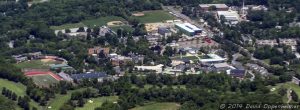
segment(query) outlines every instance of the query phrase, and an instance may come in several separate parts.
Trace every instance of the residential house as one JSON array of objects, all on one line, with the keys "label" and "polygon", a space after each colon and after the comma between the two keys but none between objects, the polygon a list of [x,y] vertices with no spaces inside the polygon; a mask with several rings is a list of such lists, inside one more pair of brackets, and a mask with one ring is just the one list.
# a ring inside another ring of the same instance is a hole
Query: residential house
[{"label": "residential house", "polygon": [[129,62],[132,61],[132,58],[130,57],[123,56],[115,54],[111,54],[109,55],[112,65],[115,66],[125,65]]},{"label": "residential house", "polygon": [[103,52],[106,57],[109,53],[110,52],[110,48],[104,48],[97,46],[98,47],[89,48],[88,51],[88,55],[97,55],[102,52]]},{"label": "residential house", "polygon": [[246,70],[242,69],[232,69],[228,71],[227,74],[233,77],[242,79],[242,77],[243,79],[246,73]]},{"label": "residential house", "polygon": [[240,36],[242,37],[242,43],[245,45],[252,45],[253,43],[253,41],[251,37],[249,36],[251,35],[244,35]]},{"label": "residential house", "polygon": [[293,52],[294,50],[294,52],[297,51],[297,47],[296,49],[297,43],[297,39],[291,39],[293,38],[289,39],[279,39],[279,44],[284,45],[290,46]]},{"label": "residential house", "polygon": [[28,60],[28,57],[23,55],[14,55],[12,56],[16,61],[18,63]]},{"label": "residential house", "polygon": [[264,46],[267,45],[272,47],[278,45],[277,41],[275,40],[277,39],[272,39],[274,40],[256,40],[256,45],[260,46]]},{"label": "residential house", "polygon": [[281,44],[289,46],[296,46],[297,44],[297,40],[295,39],[279,39],[279,44]]}]

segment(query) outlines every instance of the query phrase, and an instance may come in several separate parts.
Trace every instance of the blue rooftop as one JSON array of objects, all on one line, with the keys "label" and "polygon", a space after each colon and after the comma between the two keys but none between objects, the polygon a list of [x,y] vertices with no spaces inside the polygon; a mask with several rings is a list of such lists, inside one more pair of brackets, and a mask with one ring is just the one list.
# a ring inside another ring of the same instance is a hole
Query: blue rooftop
[{"label": "blue rooftop", "polygon": [[73,74],[70,76],[74,79],[86,79],[95,78],[108,77],[108,75],[104,72],[99,72],[97,73],[85,73],[77,74]]}]

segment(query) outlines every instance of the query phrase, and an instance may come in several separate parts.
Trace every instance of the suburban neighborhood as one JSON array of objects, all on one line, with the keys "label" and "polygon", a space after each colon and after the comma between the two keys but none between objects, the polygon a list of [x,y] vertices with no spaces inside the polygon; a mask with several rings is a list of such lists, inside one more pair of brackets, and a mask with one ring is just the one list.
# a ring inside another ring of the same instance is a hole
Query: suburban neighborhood
[{"label": "suburban neighborhood", "polygon": [[234,103],[241,104],[246,103],[279,104],[290,107],[299,103],[300,88],[299,84],[300,74],[300,1],[256,0],[214,0],[210,1],[200,0],[103,0],[68,0],[64,1],[54,0],[17,0],[15,1],[0,1],[0,89],[2,90],[0,98],[0,106],[7,110],[158,110],[219,110],[225,104],[226,110],[230,107],[227,103]]}]

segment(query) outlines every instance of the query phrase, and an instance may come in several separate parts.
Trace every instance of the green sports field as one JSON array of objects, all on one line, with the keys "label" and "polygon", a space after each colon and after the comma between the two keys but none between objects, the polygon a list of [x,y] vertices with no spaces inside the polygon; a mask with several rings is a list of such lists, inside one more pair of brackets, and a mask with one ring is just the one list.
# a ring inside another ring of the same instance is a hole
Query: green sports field
[{"label": "green sports field", "polygon": [[74,110],[93,110],[98,107],[102,107],[100,106],[106,101],[114,102],[118,100],[118,97],[116,96],[106,96],[108,97],[103,97],[88,99],[89,100],[93,101],[91,102],[93,103],[87,102],[86,103],[84,106],[85,107],[79,107]]},{"label": "green sports field", "polygon": [[19,63],[15,64],[16,67],[23,69],[27,68],[36,69],[47,69],[51,68],[48,66],[51,64],[59,64],[62,62],[56,61],[52,61],[44,62],[41,60],[29,60],[31,61],[26,61]]},{"label": "green sports field", "polygon": [[151,103],[147,104],[144,106],[134,107],[136,108],[130,109],[133,110],[178,110],[180,106],[179,104],[170,102],[165,102],[161,103]]},{"label": "green sports field", "polygon": [[122,17],[112,16],[108,16],[106,17],[102,17],[95,19],[86,20],[82,21],[83,24],[89,27],[101,26],[106,25],[107,25],[107,22],[116,21],[125,21]]},{"label": "green sports field", "polygon": [[162,10],[156,10],[154,11],[147,11],[143,12],[144,14],[144,16],[134,17],[135,18],[139,20],[140,22],[145,23],[150,23],[161,22],[165,22],[167,20],[172,20],[176,18],[167,12]]},{"label": "green sports field", "polygon": [[36,85],[43,87],[47,87],[51,84],[58,83],[58,81],[50,75],[46,74],[45,75],[41,75],[29,76],[32,78]]},{"label": "green sports field", "polygon": [[45,69],[49,68],[49,66],[45,64],[40,60],[30,60],[32,61],[27,61],[16,64],[16,66],[23,69],[24,68],[30,68],[41,69]]}]

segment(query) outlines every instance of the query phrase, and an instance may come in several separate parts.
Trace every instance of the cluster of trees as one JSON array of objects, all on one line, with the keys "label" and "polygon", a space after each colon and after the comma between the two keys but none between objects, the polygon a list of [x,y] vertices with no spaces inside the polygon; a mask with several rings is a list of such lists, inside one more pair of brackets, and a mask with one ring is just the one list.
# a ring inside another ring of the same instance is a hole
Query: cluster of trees
[{"label": "cluster of trees", "polygon": [[71,94],[71,98],[69,102],[67,103],[70,105],[74,107],[79,106],[79,107],[83,107],[86,102],[86,98],[87,99],[91,98],[96,97],[97,93],[95,90],[89,88],[81,92],[75,92]]},{"label": "cluster of trees", "polygon": [[16,105],[17,106],[15,102],[11,100],[9,100],[5,97],[2,95],[0,95],[0,103],[1,109],[8,110],[12,110],[16,109]]},{"label": "cluster of trees", "polygon": [[[94,87],[98,89],[99,93],[99,96],[105,96],[118,95],[119,97],[118,103],[107,102],[101,107],[97,110],[109,109],[111,110],[128,109],[132,108],[138,105],[143,105],[144,102],[150,101],[167,102],[173,101],[180,103],[184,105],[181,109],[188,109],[187,103],[192,102],[192,108],[213,109],[218,109],[217,105],[223,102],[239,102],[243,103],[258,102],[282,102],[280,95],[270,94],[269,89],[265,87],[266,85],[262,79],[257,79],[253,82],[249,81],[240,81],[236,79],[233,79],[228,76],[224,74],[220,74],[208,73],[210,74],[194,75],[186,75],[174,77],[167,75],[163,75],[151,74],[144,76],[138,76],[134,75],[122,77],[116,81],[112,82],[110,81],[106,81],[99,83],[94,84]],[[144,85],[153,85],[149,88],[144,88]],[[226,95],[219,95],[224,94]],[[109,107],[111,108],[104,108]]]},{"label": "cluster of trees", "polygon": [[15,82],[19,82],[26,83],[27,81],[27,80],[23,74],[20,69],[16,68],[13,64],[9,63],[8,61],[3,59],[4,58],[0,56],[0,78],[2,78],[10,80]]},{"label": "cluster of trees", "polygon": [[283,61],[287,60],[288,61],[295,58],[295,56],[288,47],[284,46],[286,47],[282,48],[282,52],[277,48],[275,47],[265,46],[260,48],[259,48],[254,51],[254,57],[258,58],[259,59],[270,59],[270,64],[283,64]]},{"label": "cluster of trees", "polygon": [[[28,96],[23,96],[25,97],[18,97],[18,101],[17,104],[25,110],[30,110],[30,105],[29,104],[31,100]],[[33,108],[33,110],[35,109],[36,110],[36,108]]]},{"label": "cluster of trees", "polygon": [[[30,98],[26,96],[23,97],[19,96],[19,98],[15,92],[8,89],[4,87],[3,89],[2,87],[2,92],[1,92],[3,96],[7,97],[9,99],[7,100],[13,101],[17,101],[17,104],[25,110],[29,110],[30,108],[29,104],[30,100]],[[3,105],[6,106],[10,106],[15,107],[15,106],[14,102],[11,102],[12,105]]]},{"label": "cluster of trees", "polygon": [[12,100],[15,101],[16,101],[18,97],[16,93],[8,89],[7,90],[4,86],[4,88],[2,88],[2,93],[1,91],[2,95],[3,95],[7,97],[7,98]]}]

